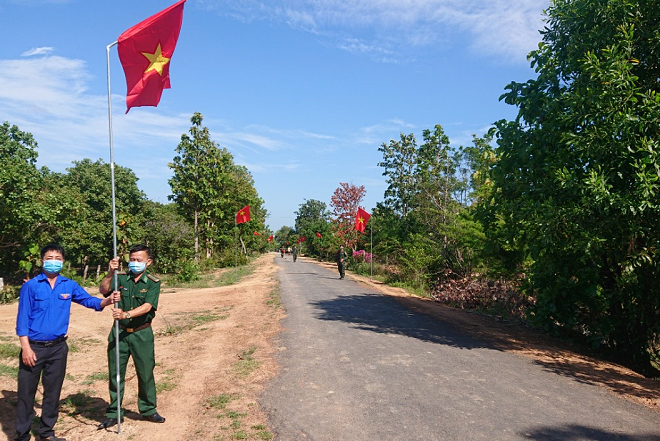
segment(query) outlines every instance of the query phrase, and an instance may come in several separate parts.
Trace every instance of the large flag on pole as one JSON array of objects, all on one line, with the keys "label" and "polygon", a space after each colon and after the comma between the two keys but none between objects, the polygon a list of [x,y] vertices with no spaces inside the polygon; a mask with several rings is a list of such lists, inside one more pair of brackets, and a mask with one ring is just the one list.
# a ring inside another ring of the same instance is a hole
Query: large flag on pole
[{"label": "large flag on pole", "polygon": [[250,206],[248,205],[242,209],[237,212],[236,217],[236,224],[239,224],[244,223],[250,221]]},{"label": "large flag on pole", "polygon": [[355,229],[361,232],[365,232],[366,224],[370,218],[371,215],[364,210],[358,207],[355,224]]},{"label": "large flag on pole", "polygon": [[125,73],[127,86],[126,113],[133,107],[148,106],[157,106],[160,100],[163,89],[171,87],[169,73],[170,60],[174,52],[181,28],[185,0],[181,0],[175,4],[141,22],[122,33],[118,39],[118,54]]}]

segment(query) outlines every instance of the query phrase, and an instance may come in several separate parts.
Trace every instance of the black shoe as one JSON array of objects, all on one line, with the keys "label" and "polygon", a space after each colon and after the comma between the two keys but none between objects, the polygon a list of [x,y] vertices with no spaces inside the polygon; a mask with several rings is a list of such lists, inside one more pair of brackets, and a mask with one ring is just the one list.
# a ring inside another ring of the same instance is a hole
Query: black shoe
[{"label": "black shoe", "polygon": [[66,441],[66,439],[57,437],[54,435],[52,435],[48,437],[39,437],[40,441]]},{"label": "black shoe", "polygon": [[151,415],[143,417],[149,421],[156,423],[163,423],[167,420],[165,418],[160,415],[157,412]]},{"label": "black shoe", "polygon": [[107,418],[107,419],[97,426],[97,430],[106,429],[113,426],[117,424],[117,418]]}]

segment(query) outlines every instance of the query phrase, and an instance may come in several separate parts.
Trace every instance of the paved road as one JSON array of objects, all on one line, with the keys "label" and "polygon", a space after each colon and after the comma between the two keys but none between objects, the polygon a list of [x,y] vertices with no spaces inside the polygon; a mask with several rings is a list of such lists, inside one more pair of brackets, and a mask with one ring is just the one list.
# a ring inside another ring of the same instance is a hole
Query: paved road
[{"label": "paved road", "polygon": [[402,308],[397,302],[349,279],[339,281],[337,273],[308,262],[278,257],[280,292],[287,315],[283,322],[284,331],[278,339],[280,372],[267,389],[260,403],[269,415],[271,427],[280,441],[311,440],[318,441],[457,440],[589,440],[660,441],[660,414],[620,399],[599,388],[545,370],[527,359],[496,350],[438,321]]}]

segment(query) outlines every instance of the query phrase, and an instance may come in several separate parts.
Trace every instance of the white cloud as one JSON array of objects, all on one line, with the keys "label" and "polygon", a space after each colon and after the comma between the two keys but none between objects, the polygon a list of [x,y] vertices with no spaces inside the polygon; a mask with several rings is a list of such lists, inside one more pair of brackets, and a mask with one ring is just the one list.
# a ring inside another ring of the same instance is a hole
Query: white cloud
[{"label": "white cloud", "polygon": [[21,54],[22,57],[26,57],[38,55],[47,55],[53,52],[55,48],[51,47],[41,47],[37,48],[34,48]]},{"label": "white cloud", "polygon": [[295,28],[315,33],[335,42],[336,47],[355,53],[365,53],[383,61],[394,61],[402,55],[385,57],[381,54],[404,54],[406,49],[441,45],[450,46],[462,44],[466,33],[469,37],[466,46],[475,51],[524,61],[527,53],[535,48],[540,38],[538,31],[543,25],[542,11],[548,7],[549,0],[335,0],[282,0],[277,3],[257,0],[243,0],[230,2],[214,0],[200,0],[207,9],[215,9],[218,13],[247,21],[256,20],[277,20]]},{"label": "white cloud", "polygon": [[[74,161],[84,158],[109,160],[109,144],[107,106],[107,95],[89,94],[89,83],[92,79],[85,62],[81,60],[49,55],[15,60],[0,60],[0,121],[8,121],[22,130],[33,134],[39,145],[39,164],[61,172]],[[117,152],[128,151],[132,153],[122,153],[124,161],[130,159],[137,145],[146,149],[165,145],[176,146],[185,127],[186,119],[176,116],[167,116],[147,110],[140,109],[128,115],[113,111],[114,143]],[[124,96],[114,95],[113,108],[124,110]],[[165,156],[170,156],[171,148]]]}]

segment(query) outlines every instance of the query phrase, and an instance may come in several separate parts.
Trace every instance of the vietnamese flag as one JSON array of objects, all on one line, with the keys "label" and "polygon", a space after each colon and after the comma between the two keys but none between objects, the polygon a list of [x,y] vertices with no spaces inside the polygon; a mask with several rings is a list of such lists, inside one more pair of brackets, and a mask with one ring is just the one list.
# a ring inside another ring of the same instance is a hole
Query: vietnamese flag
[{"label": "vietnamese flag", "polygon": [[256,236],[260,236],[261,234],[256,231],[254,231],[253,235]]},{"label": "vietnamese flag", "polygon": [[355,224],[355,229],[361,232],[365,231],[367,221],[370,219],[370,214],[358,207]]},{"label": "vietnamese flag", "polygon": [[316,232],[316,236],[319,238],[323,237],[322,236],[322,234],[318,232]]},{"label": "vietnamese flag", "polygon": [[272,236],[271,234],[268,239],[268,242],[272,242],[274,238],[273,234]]},{"label": "vietnamese flag", "polygon": [[181,0],[175,4],[135,25],[121,34],[118,39],[118,54],[125,73],[127,86],[127,95],[126,99],[127,109],[126,114],[132,107],[149,106],[157,106],[164,88],[170,88],[169,66],[179,35],[181,27],[185,0]]},{"label": "vietnamese flag", "polygon": [[300,238],[301,242],[304,242],[306,238],[304,237],[306,236],[303,236]]},{"label": "vietnamese flag", "polygon": [[250,206],[248,205],[242,209],[237,212],[236,217],[236,224],[239,224],[244,223],[250,221]]}]

